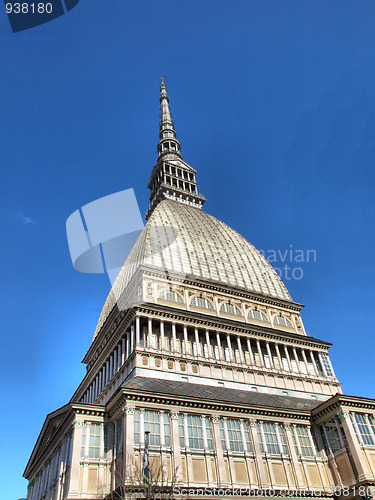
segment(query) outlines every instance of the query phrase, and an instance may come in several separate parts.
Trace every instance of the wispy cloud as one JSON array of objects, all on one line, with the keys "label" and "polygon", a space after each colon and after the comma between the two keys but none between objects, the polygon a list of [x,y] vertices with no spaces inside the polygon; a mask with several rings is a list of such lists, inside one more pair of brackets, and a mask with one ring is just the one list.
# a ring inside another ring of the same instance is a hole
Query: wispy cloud
[{"label": "wispy cloud", "polygon": [[23,225],[31,225],[36,224],[36,221],[22,213],[16,213],[12,218],[12,220]]}]

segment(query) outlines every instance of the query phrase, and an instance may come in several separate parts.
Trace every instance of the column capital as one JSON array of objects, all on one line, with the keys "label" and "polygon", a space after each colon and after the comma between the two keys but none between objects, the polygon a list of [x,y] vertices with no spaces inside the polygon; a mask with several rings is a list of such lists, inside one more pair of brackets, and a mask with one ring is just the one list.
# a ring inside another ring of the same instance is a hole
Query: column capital
[{"label": "column capital", "polygon": [[249,418],[248,420],[250,427],[255,428],[257,423],[257,420],[256,419],[252,417],[253,418]]},{"label": "column capital", "polygon": [[122,408],[122,414],[134,414],[135,406],[132,404],[126,403]]},{"label": "column capital", "polygon": [[344,410],[343,408],[340,408],[340,410],[337,415],[341,420],[344,419],[348,419],[350,416],[350,414],[348,410]]},{"label": "column capital", "polygon": [[73,426],[77,428],[81,428],[83,427],[83,423],[85,423],[81,420],[79,420],[76,418],[73,422]]},{"label": "column capital", "polygon": [[215,414],[211,414],[213,415],[210,415],[210,418],[213,424],[218,424],[220,419],[219,415]]},{"label": "column capital", "polygon": [[171,410],[173,411],[170,411],[170,418],[173,420],[177,420],[179,415],[179,412],[175,410]]}]

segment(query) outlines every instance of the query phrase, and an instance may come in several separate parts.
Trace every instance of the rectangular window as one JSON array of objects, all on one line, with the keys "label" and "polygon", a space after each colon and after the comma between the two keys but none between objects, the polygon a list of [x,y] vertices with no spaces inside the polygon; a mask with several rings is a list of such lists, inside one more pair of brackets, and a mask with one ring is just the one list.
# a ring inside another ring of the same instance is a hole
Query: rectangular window
[{"label": "rectangular window", "polygon": [[329,453],[329,448],[328,444],[330,445],[331,448],[333,453],[336,453],[342,450],[343,448],[340,438],[340,435],[336,425],[336,422],[333,420],[326,422],[325,425],[329,442],[329,443],[327,443],[327,441],[325,437],[323,429],[322,428],[322,433],[326,447],[326,448]]},{"label": "rectangular window", "polygon": [[260,358],[259,353],[254,353],[254,355],[255,365],[259,367],[261,366],[261,362]]},{"label": "rectangular window", "polygon": [[186,446],[185,442],[184,423],[182,415],[179,414],[178,417],[179,436],[180,447],[183,448]]},{"label": "rectangular window", "polygon": [[242,452],[244,451],[241,432],[240,427],[240,421],[232,419],[227,419],[226,421],[230,450],[236,452]]},{"label": "rectangular window", "polygon": [[321,357],[324,368],[327,375],[328,376],[333,376],[333,374],[329,361],[328,355],[324,353],[321,353]]},{"label": "rectangular window", "polygon": [[273,423],[265,422],[263,424],[263,429],[266,447],[268,453],[270,454],[274,454],[279,455],[280,453],[280,449],[278,443],[276,431],[275,427]]},{"label": "rectangular window", "polygon": [[280,365],[279,360],[277,356],[273,356],[273,362],[275,369],[279,370],[281,368]]},{"label": "rectangular window", "polygon": [[210,419],[207,417],[205,417],[206,436],[207,438],[207,447],[209,450],[213,450],[212,433]]},{"label": "rectangular window", "polygon": [[283,369],[286,371],[289,371],[289,367],[288,360],[286,358],[282,358]]},{"label": "rectangular window", "polygon": [[[266,452],[273,455],[281,455],[278,437],[279,434],[280,441],[282,448],[281,452],[287,456],[287,448],[285,440],[284,429],[280,426],[278,426],[278,432],[275,425],[276,424],[269,422],[263,422],[262,424],[257,423],[257,429],[260,446],[262,453]],[[260,426],[261,425],[263,426],[264,442],[263,441],[263,437]]]},{"label": "rectangular window", "polygon": [[264,354],[263,356],[265,365],[267,368],[271,368],[271,365],[269,357],[267,354]]},{"label": "rectangular window", "polygon": [[139,445],[140,443],[140,413],[139,409],[135,409],[134,412],[134,441],[135,445]]},{"label": "rectangular window", "polygon": [[187,415],[187,423],[188,431],[189,447],[192,449],[198,449],[203,450],[204,448],[203,436],[202,421],[201,417],[193,415]]},{"label": "rectangular window", "polygon": [[[364,445],[368,445],[372,446],[374,445],[374,441],[365,415],[356,413],[354,414],[355,422],[357,423],[358,429],[361,435],[362,439]],[[353,414],[351,414],[352,422],[353,420]],[[354,428],[356,429],[356,427],[354,424]],[[361,442],[360,439],[359,442]]]},{"label": "rectangular window", "polygon": [[305,426],[303,426],[297,425],[295,429],[296,429],[296,432],[300,447],[302,454],[303,457],[314,457],[314,454],[310,438],[310,433],[309,429]]},{"label": "rectangular window", "polygon": [[100,450],[100,424],[96,424],[92,423],[90,427],[89,444],[89,455],[88,455],[90,459],[97,459],[99,458]]},{"label": "rectangular window", "polygon": [[170,418],[168,414],[166,413],[165,412],[163,416],[164,432],[164,438],[166,448],[171,446],[170,439]]},{"label": "rectangular window", "polygon": [[159,412],[153,411],[145,410],[144,415],[144,431],[150,431],[149,438],[149,446],[160,446],[160,417]]},{"label": "rectangular window", "polygon": [[83,423],[82,432],[81,450],[81,458],[85,457],[84,456],[85,451],[86,435],[86,423]]}]

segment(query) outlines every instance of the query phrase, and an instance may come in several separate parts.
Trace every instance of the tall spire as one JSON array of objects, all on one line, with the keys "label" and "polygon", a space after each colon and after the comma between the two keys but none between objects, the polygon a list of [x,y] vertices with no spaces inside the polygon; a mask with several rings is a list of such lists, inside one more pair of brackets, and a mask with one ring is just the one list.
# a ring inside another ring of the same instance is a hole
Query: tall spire
[{"label": "tall spire", "polygon": [[159,140],[157,148],[159,158],[167,155],[182,158],[181,153],[181,146],[179,142],[176,138],[176,134],[169,106],[169,98],[167,94],[167,89],[163,78],[161,78],[160,93],[160,105],[161,107]]},{"label": "tall spire", "polygon": [[150,198],[150,206],[146,214],[147,220],[158,203],[164,199],[171,199],[200,209],[205,201],[205,197],[197,192],[196,174],[196,170],[189,165],[182,159],[180,142],[176,139],[176,134],[169,106],[169,98],[164,80],[162,77],[160,88],[160,109],[161,107],[159,141],[157,146],[158,156],[158,160],[152,171],[148,187],[151,193]]}]

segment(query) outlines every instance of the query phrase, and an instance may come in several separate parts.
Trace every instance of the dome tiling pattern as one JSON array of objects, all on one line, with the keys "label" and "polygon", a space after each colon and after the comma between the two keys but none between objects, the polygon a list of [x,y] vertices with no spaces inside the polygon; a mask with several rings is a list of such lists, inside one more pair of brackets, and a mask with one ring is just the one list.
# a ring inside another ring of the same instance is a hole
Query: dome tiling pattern
[{"label": "dome tiling pattern", "polygon": [[146,265],[165,272],[207,280],[288,301],[292,300],[284,284],[274,269],[259,251],[237,232],[221,221],[197,208],[176,201],[165,199],[157,205],[134,246],[114,283],[111,291],[107,298],[97,324],[94,339],[116,303],[116,298],[120,297],[136,271],[140,265]]}]

